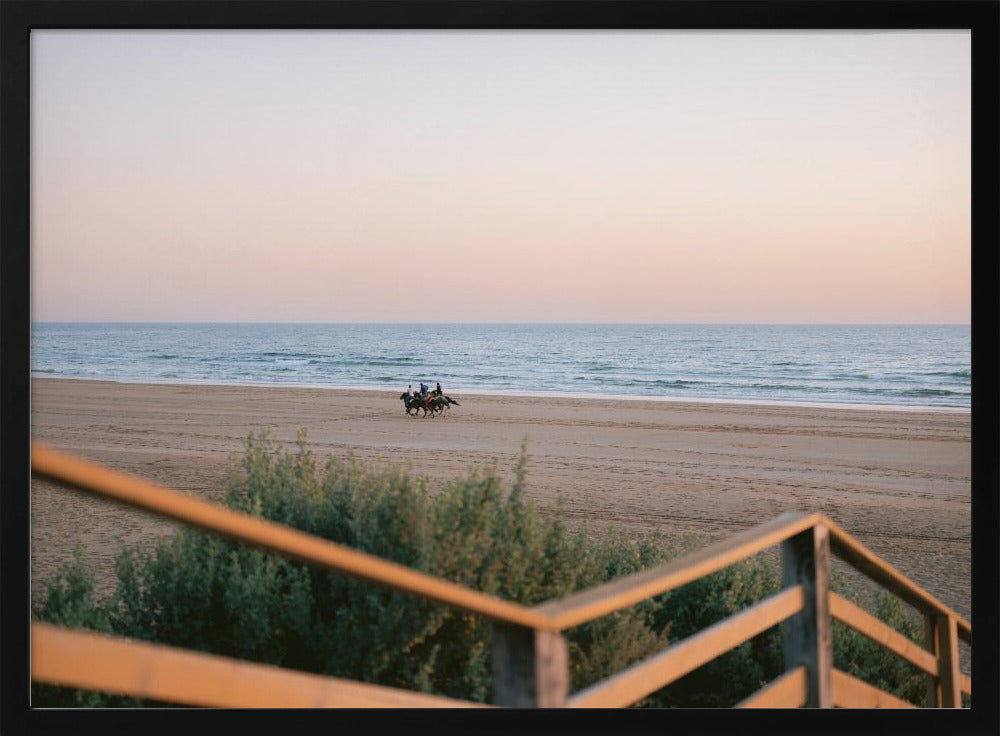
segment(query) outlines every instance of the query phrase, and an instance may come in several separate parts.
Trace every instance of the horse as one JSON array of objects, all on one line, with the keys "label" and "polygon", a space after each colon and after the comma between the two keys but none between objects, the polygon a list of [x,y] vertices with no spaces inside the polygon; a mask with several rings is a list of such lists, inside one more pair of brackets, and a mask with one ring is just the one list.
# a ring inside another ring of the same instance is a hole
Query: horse
[{"label": "horse", "polygon": [[439,403],[429,395],[422,397],[418,394],[411,396],[405,392],[399,397],[404,401],[404,405],[407,415],[415,415],[416,410],[423,410],[423,417],[427,416],[428,412],[433,416],[442,409]]},{"label": "horse", "polygon": [[422,398],[419,394],[411,396],[405,391],[399,398],[404,401],[404,405],[407,415],[410,415],[417,410],[422,409],[426,418],[429,411],[432,417],[439,413],[442,413],[444,409],[449,408],[451,404],[459,405],[459,403],[447,396],[438,396],[431,393]]},{"label": "horse", "polygon": [[449,404],[460,405],[459,403],[443,393],[439,388],[436,388],[428,393],[433,397],[440,397],[444,399],[444,402],[446,409]]},{"label": "horse", "polygon": [[403,392],[400,396],[401,401],[403,399],[405,411],[407,415],[412,415],[411,412],[414,412],[422,408],[424,411],[424,416],[426,416],[427,410],[426,406],[423,406],[418,395],[411,395],[407,392]]},{"label": "horse", "polygon": [[437,394],[435,400],[442,409],[450,409],[450,405],[454,405],[459,406],[459,402],[446,395]]},{"label": "horse", "polygon": [[444,409],[449,408],[449,403],[444,397],[436,396],[428,396],[427,403],[428,407],[432,414],[432,416],[438,413],[443,413]]}]

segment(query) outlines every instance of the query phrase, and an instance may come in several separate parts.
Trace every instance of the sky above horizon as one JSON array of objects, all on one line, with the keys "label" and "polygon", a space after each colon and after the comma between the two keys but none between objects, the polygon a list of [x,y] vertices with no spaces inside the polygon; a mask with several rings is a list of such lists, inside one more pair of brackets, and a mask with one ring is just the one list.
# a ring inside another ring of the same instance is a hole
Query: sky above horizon
[{"label": "sky above horizon", "polygon": [[32,316],[33,321],[969,323],[971,315],[971,45],[969,32],[714,32],[70,31],[31,32]]}]

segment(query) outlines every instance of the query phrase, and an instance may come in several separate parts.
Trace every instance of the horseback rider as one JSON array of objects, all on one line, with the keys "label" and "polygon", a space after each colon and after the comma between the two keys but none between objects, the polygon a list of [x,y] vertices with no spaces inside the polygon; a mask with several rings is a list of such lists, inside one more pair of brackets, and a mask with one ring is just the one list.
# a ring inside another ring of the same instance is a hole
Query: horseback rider
[{"label": "horseback rider", "polygon": [[459,405],[459,402],[444,395],[440,383],[436,381],[436,388],[432,392],[427,385],[421,382],[419,393],[415,394],[411,383],[405,392],[399,396],[403,400],[407,416],[419,410],[423,410],[425,417],[429,413],[433,416],[437,413],[441,413],[451,405]]}]

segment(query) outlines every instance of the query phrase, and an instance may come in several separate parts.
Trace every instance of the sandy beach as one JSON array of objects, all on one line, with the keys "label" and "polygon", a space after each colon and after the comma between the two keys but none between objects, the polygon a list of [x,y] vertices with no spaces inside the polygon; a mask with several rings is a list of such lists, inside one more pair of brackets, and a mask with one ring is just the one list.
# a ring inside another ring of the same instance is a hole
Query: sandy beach
[{"label": "sandy beach", "polygon": [[[559,513],[574,527],[586,521],[594,531],[611,525],[704,545],[793,509],[822,512],[956,611],[971,618],[971,424],[969,412],[911,411],[764,405],[476,395],[447,391],[462,404],[435,419],[406,417],[397,392],[265,387],[126,384],[80,380],[34,379],[32,383],[31,439],[212,501],[221,499],[224,469],[240,456],[246,436],[268,426],[274,439],[292,444],[300,427],[318,456],[350,454],[382,463],[402,463],[440,483],[474,466],[496,462],[503,477],[510,479],[523,437],[529,445],[528,492],[545,514]],[[32,601],[39,601],[42,580],[71,558],[76,544],[107,587],[120,544],[147,544],[177,527],[150,515],[34,480],[31,491],[31,553]]]}]

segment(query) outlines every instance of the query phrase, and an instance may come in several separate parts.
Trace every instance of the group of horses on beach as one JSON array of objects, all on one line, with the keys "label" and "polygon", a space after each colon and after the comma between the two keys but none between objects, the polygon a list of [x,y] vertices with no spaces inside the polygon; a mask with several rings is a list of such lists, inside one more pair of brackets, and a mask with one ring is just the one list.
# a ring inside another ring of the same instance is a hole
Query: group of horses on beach
[{"label": "group of horses on beach", "polygon": [[406,415],[416,416],[418,411],[423,411],[423,418],[429,414],[433,417],[442,413],[453,405],[461,405],[457,401],[435,389],[424,394],[417,393],[403,392],[400,397],[404,404]]}]

